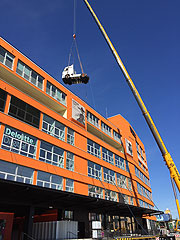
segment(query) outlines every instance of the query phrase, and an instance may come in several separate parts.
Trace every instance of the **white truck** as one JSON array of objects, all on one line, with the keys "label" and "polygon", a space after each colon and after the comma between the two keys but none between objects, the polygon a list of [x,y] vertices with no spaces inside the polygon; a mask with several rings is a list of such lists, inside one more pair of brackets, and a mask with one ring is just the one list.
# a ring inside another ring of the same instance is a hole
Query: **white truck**
[{"label": "white truck", "polygon": [[89,80],[89,79],[88,75],[84,73],[80,74],[77,74],[74,69],[74,65],[72,63],[72,65],[65,67],[62,73],[62,79],[65,84],[69,84],[69,85],[81,83],[87,84]]}]

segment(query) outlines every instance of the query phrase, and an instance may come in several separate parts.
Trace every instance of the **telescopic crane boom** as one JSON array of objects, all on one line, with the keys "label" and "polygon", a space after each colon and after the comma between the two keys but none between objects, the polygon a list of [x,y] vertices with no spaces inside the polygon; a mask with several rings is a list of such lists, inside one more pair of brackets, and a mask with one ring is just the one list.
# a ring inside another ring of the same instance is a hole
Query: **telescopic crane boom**
[{"label": "telescopic crane boom", "polygon": [[[170,176],[171,178],[175,183],[177,187],[179,192],[180,192],[180,175],[171,156],[166,147],[154,123],[142,99],[134,84],[127,71],[121,59],[116,51],[107,34],[104,29],[93,10],[87,0],[83,0],[90,12],[97,24],[106,41],[112,52],[124,76],[136,100],[148,125],[161,152],[165,162],[170,172]],[[179,220],[180,218],[180,210],[178,200],[175,196],[176,200],[176,203],[179,216]]]}]

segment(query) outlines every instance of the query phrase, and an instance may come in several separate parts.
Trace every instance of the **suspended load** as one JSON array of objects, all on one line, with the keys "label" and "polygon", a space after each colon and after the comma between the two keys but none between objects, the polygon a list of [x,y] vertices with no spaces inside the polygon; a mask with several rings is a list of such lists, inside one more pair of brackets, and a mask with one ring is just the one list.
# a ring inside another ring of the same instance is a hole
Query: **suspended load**
[{"label": "suspended load", "polygon": [[83,73],[77,74],[75,70],[74,71],[74,66],[72,63],[72,65],[65,67],[63,72],[62,73],[62,79],[65,84],[69,84],[69,85],[82,83],[87,84],[89,80],[89,76],[88,78],[87,74]]},{"label": "suspended load", "polygon": [[[72,45],[70,50],[69,59],[67,67],[65,67],[62,73],[62,79],[65,84],[69,84],[70,85],[74,84],[78,84],[82,83],[87,84],[89,80],[89,76],[88,75],[84,73],[83,69],[82,64],[79,53],[76,40],[76,33],[75,35],[76,29],[76,0],[74,0],[74,24],[73,29],[74,27],[73,36],[73,40]],[[72,64],[72,58],[70,58],[74,55],[73,52],[77,55],[79,63],[81,69],[81,73],[77,74],[74,68],[74,64]],[[71,61],[71,65],[70,63]]]}]

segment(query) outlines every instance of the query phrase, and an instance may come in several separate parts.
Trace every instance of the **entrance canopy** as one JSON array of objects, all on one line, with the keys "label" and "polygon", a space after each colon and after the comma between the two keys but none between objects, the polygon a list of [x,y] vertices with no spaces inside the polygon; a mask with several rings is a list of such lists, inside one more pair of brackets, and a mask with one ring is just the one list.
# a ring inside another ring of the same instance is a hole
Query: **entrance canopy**
[{"label": "entrance canopy", "polygon": [[85,196],[73,193],[36,186],[22,183],[5,180],[0,179],[0,190],[1,194],[0,203],[0,211],[7,212],[13,212],[17,216],[23,216],[26,211],[26,207],[33,206],[36,214],[40,214],[46,209],[52,208],[57,209],[73,210],[78,209],[85,209],[91,212],[98,213],[102,213],[116,216],[116,215],[129,217],[134,216],[132,215],[141,217],[147,215],[151,215],[159,213],[163,213],[156,210],[139,207],[123,203],[115,202],[107,200]]}]

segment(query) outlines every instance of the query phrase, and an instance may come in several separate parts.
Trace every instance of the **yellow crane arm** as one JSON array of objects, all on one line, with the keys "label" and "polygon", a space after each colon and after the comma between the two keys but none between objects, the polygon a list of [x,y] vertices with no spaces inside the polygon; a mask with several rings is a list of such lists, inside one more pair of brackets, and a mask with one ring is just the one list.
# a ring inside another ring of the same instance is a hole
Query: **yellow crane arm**
[{"label": "yellow crane arm", "polygon": [[[129,86],[139,106],[148,125],[158,145],[163,157],[166,164],[170,172],[170,176],[174,181],[180,193],[180,175],[173,161],[171,156],[166,147],[154,123],[140,95],[135,86],[126,69],[121,59],[116,51],[107,34],[104,29],[90,5],[87,0],[83,0],[96,22],[105,39],[111,50],[121,70],[124,75]],[[179,219],[180,217],[180,213],[179,206],[177,206],[179,215]]]}]

